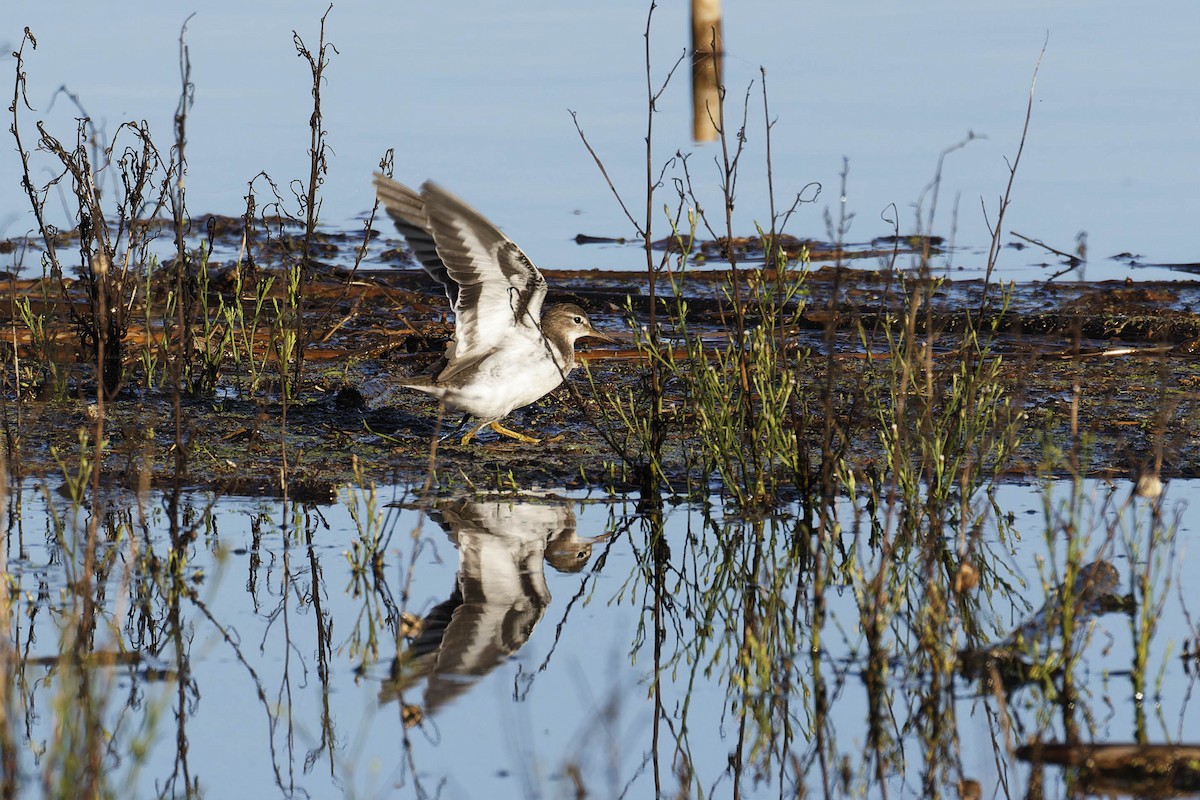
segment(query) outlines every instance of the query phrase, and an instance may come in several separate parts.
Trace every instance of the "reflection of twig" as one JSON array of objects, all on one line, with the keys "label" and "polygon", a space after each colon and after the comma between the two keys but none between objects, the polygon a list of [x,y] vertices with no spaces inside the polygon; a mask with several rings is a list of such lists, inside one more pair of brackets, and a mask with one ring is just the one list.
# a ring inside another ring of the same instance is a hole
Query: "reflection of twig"
[{"label": "reflection of twig", "polygon": [[[190,601],[209,621],[233,651],[237,659],[246,669],[253,681],[258,699],[263,706],[267,715],[269,729],[274,727],[275,717],[272,711],[261,680],[255,670],[242,653],[239,643],[225,626],[215,618],[204,602],[197,597],[194,592],[189,594]],[[277,761],[273,736],[268,736],[268,743],[272,758],[272,766],[274,770],[277,783],[282,786],[282,778]]]},{"label": "reflection of twig", "polygon": [[306,754],[305,767],[310,768],[322,751],[328,751],[330,771],[335,769],[333,744],[335,739],[334,726],[329,701],[330,692],[329,663],[332,654],[331,631],[333,623],[330,613],[322,607],[321,599],[324,594],[319,558],[313,542],[313,526],[305,524],[306,549],[309,561],[311,594],[310,599],[314,612],[313,617],[316,629],[317,639],[318,675],[321,685],[321,734],[319,744]]},{"label": "reflection of twig", "polygon": [[1077,262],[1068,265],[1049,276],[1046,280],[1047,283],[1051,282],[1077,269],[1081,265]]},{"label": "reflection of twig", "polygon": [[[551,645],[540,665],[526,679],[524,690],[514,687],[514,697],[521,702],[526,698],[537,675],[546,669],[560,641],[563,629],[575,603],[587,592],[589,578],[599,575],[617,538],[615,532],[607,535],[607,545],[598,557],[592,568],[581,582],[578,590],[568,603],[559,622],[555,628],[555,634]],[[629,527],[636,518],[628,515],[620,526],[627,532]],[[520,674],[514,680],[519,680]]]}]

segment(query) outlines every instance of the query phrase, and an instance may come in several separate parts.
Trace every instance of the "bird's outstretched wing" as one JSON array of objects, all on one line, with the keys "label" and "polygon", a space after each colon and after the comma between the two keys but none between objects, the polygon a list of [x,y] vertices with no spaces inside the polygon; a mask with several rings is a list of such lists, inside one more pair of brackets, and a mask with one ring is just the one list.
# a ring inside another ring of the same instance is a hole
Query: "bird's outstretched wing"
[{"label": "bird's outstretched wing", "polygon": [[547,288],[543,276],[520,248],[477,211],[456,196],[432,182],[423,183],[420,194],[384,176],[375,175],[377,195],[427,272],[444,286],[456,314],[455,348],[451,362],[468,363],[496,347],[515,327],[537,329]]},{"label": "bird's outstretched wing", "polygon": [[450,279],[446,267],[438,253],[435,241],[425,209],[425,202],[421,195],[408,187],[377,173],[374,180],[377,196],[400,233],[404,236],[418,261],[429,274],[443,286],[452,306],[457,302],[458,285]]}]

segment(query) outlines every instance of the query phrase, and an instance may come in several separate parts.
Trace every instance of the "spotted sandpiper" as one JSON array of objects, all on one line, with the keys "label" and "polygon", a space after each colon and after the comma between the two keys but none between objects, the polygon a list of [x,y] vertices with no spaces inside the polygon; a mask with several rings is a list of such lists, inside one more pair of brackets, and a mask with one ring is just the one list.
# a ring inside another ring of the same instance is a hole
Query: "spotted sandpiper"
[{"label": "spotted sandpiper", "polygon": [[432,182],[424,182],[419,192],[377,173],[374,180],[377,196],[425,270],[443,286],[455,314],[455,334],[442,359],[426,374],[401,380],[399,384],[437,397],[450,408],[473,416],[478,423],[460,439],[464,447],[483,427],[530,444],[541,440],[503,427],[499,421],[515,409],[533,403],[560,385],[576,365],[574,343],[578,338],[591,337],[609,342],[616,341],[594,329],[585,311],[575,304],[553,304],[541,312],[548,286],[542,274],[520,248],[486,218],[456,196]]}]

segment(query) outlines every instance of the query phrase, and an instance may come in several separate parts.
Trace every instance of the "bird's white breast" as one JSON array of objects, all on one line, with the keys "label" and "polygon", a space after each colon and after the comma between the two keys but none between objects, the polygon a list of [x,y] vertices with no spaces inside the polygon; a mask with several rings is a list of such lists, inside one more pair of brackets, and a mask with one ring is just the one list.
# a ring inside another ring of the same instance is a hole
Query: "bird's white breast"
[{"label": "bird's white breast", "polygon": [[538,332],[521,332],[511,336],[497,345],[492,353],[473,366],[475,370],[470,379],[460,386],[446,388],[443,398],[448,405],[483,420],[500,419],[515,409],[533,403],[561,384],[573,364],[563,364],[564,358],[556,353],[552,360],[549,343]]}]

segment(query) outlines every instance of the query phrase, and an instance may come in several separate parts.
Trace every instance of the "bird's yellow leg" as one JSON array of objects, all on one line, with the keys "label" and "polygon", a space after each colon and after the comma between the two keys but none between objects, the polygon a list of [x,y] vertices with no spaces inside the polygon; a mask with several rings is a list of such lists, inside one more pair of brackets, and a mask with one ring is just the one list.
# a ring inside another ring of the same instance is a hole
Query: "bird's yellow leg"
[{"label": "bird's yellow leg", "polygon": [[463,446],[467,446],[470,440],[475,437],[478,433],[487,423],[480,423],[480,424],[470,429],[468,433],[461,438],[460,443]]},{"label": "bird's yellow leg", "polygon": [[541,440],[506,428],[497,421],[490,422],[490,428],[498,434],[510,437],[529,444],[538,444]]}]

